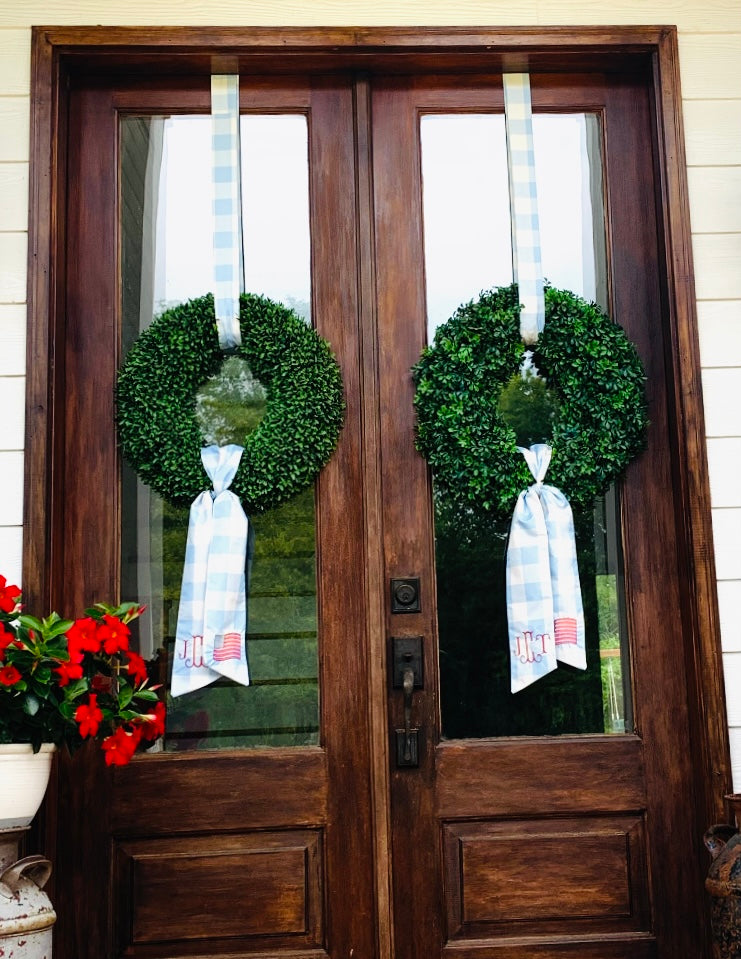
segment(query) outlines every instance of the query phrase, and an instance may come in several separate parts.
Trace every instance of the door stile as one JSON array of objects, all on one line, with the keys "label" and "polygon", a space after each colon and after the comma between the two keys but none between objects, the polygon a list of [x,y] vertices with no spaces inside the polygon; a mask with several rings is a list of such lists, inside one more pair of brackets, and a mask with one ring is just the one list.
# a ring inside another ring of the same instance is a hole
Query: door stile
[{"label": "door stile", "polygon": [[[441,846],[434,806],[435,753],[439,737],[438,670],[435,609],[434,549],[430,479],[425,460],[415,451],[412,369],[427,341],[420,198],[421,194],[417,114],[409,100],[407,80],[377,82],[373,95],[374,168],[376,251],[378,276],[389,279],[379,284],[378,305],[381,422],[387,426],[382,437],[384,544],[387,586],[391,578],[419,577],[420,612],[386,614],[388,637],[423,637],[423,688],[413,690],[411,725],[419,728],[419,768],[397,768],[395,750],[391,758],[391,811],[393,827],[395,938],[398,956],[404,959],[428,959],[439,954],[443,936],[442,886],[433,878],[441,875]],[[404,727],[403,695],[389,680],[388,739],[395,747],[397,730]]]},{"label": "door stile", "polygon": [[369,703],[373,837],[377,919],[375,956],[379,959],[394,959],[393,926],[391,827],[389,801],[389,752],[387,730],[387,650],[385,620],[385,598],[388,593],[383,560],[383,529],[380,449],[381,423],[379,404],[379,345],[377,327],[373,176],[371,86],[367,76],[359,76],[354,83],[354,122],[356,151],[358,260],[362,404],[363,503],[365,543],[365,581],[368,663],[367,679]]},{"label": "door stile", "polygon": [[[312,82],[310,137],[310,189],[312,217],[312,264],[325,264],[323,269],[312,269],[314,310],[319,334],[327,338],[335,354],[342,359],[346,419],[336,452],[318,479],[317,542],[326,546],[318,552],[317,578],[320,615],[320,672],[322,745],[326,755],[329,787],[326,830],[327,947],[330,955],[372,955],[375,936],[375,898],[372,853],[373,840],[368,691],[366,681],[368,666],[366,600],[358,566],[363,557],[364,511],[359,505],[363,487],[362,410],[362,379],[359,330],[357,205],[353,92],[349,83],[333,78]],[[322,516],[332,516],[331,529],[323,530]]]}]

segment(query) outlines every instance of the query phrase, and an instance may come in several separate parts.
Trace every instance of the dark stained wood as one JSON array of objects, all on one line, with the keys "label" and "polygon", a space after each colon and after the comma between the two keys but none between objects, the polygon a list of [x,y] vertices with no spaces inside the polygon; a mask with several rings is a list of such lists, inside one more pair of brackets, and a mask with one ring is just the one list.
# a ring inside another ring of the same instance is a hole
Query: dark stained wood
[{"label": "dark stained wood", "polygon": [[[196,849],[205,828],[215,837],[230,831],[312,829],[315,838],[311,932],[298,942],[295,930],[285,927],[239,926],[256,950],[291,951],[322,948],[325,937],[337,954],[372,953],[375,937],[369,745],[367,705],[364,590],[347,590],[346,571],[363,567],[363,511],[355,491],[361,487],[359,347],[352,90],[345,79],[311,89],[303,79],[271,87],[259,83],[244,93],[250,108],[310,113],[311,223],[314,255],[313,312],[319,332],[328,338],[343,368],[346,397],[345,425],[336,453],[317,484],[318,614],[320,633],[321,748],[257,750],[192,755],[144,754],[124,769],[107,770],[98,751],[87,751],[62,769],[57,870],[76,876],[61,899],[58,938],[60,954],[77,959],[120,955],[112,927],[113,906],[124,894],[134,925],[127,941],[138,957],[157,955],[150,911],[172,911],[173,859],[149,860],[143,849]],[[70,94],[68,158],[70,190],[64,308],[65,338],[60,337],[65,389],[56,414],[65,440],[60,499],[53,499],[54,515],[64,532],[65,554],[52,568],[57,591],[66,612],[116,595],[119,576],[119,471],[113,414],[113,386],[119,359],[117,219],[117,111],[136,112],[133,93],[118,103],[111,83],[77,84]],[[182,113],[203,109],[203,83],[197,79],[192,104],[187,84],[168,88],[172,108]],[[278,885],[271,915],[295,916],[295,890],[307,883],[294,877]],[[110,872],[110,841],[124,839],[139,865]],[[234,947],[216,925],[203,929],[205,948],[217,953]],[[185,917],[184,952],[192,951],[194,919]],[[201,857],[198,861],[215,882],[221,865]],[[163,108],[151,85],[144,113]],[[101,816],[92,814],[97,795],[105,798]],[[336,283],[337,272],[350,282]]]},{"label": "dark stained wood", "polygon": [[581,936],[553,938],[546,942],[535,941],[531,938],[513,936],[499,939],[495,945],[478,943],[456,942],[446,944],[442,954],[443,959],[657,959],[657,948],[654,939],[650,935],[626,934],[608,935],[599,932],[593,936]]},{"label": "dark stained wood", "polygon": [[[650,89],[643,79],[627,76],[623,84],[610,84],[606,107],[607,167],[614,314],[636,345],[646,367],[650,425],[647,450],[629,467],[621,491],[621,524],[624,531],[625,574],[631,646],[636,728],[644,744],[647,801],[651,822],[650,845],[653,862],[667,862],[682,847],[696,868],[678,869],[670,890],[658,869],[652,876],[654,901],[661,903],[668,895],[679,901],[703,901],[704,862],[700,841],[704,828],[693,804],[676,802],[675,796],[686,795],[693,781],[690,751],[677,746],[690,741],[689,692],[684,649],[692,646],[691,630],[685,630],[684,595],[692,589],[691,568],[682,559],[688,546],[676,521],[677,503],[670,497],[662,496],[660,490],[675,489],[676,463],[672,458],[671,412],[667,409],[667,385],[677,377],[665,366],[670,323],[662,308],[660,247],[656,240],[662,199],[651,166],[639,160],[651,135]],[[655,910],[655,931],[661,947],[676,955],[687,950],[689,941],[700,954],[704,938],[700,909],[690,913],[678,924],[664,909]],[[672,708],[655,708],[657,689]],[[641,277],[640,284],[622,278]],[[643,211],[637,218],[631,211]]]},{"label": "dark stained wood", "polygon": [[366,558],[365,583],[367,602],[367,625],[369,721],[371,734],[371,772],[373,784],[377,924],[377,956],[393,955],[393,907],[389,791],[390,743],[388,733],[387,706],[386,607],[387,583],[381,549],[383,520],[381,474],[381,464],[378,455],[382,426],[379,408],[379,347],[377,335],[374,208],[372,138],[372,89],[367,77],[355,82],[355,127],[357,162],[359,274],[360,290],[363,406],[362,437],[365,462],[363,490]]},{"label": "dark stained wood", "polygon": [[631,810],[644,808],[646,803],[642,742],[635,736],[613,737],[592,736],[580,738],[546,738],[542,739],[454,741],[441,743],[437,751],[436,811],[440,819],[482,816],[495,818],[514,815],[533,799],[533,783],[537,780],[537,809],[544,815],[556,816],[572,813],[607,813],[614,809]]},{"label": "dark stained wood", "polygon": [[[393,920],[397,959],[675,959],[709,955],[704,918],[702,829],[723,817],[722,796],[730,784],[681,121],[676,32],[673,28],[148,28],[34,28],[24,571],[25,597],[71,612],[87,601],[114,596],[118,581],[118,485],[110,390],[118,359],[116,268],[115,112],[207,112],[213,56],[233,57],[242,75],[242,109],[307,111],[311,116],[314,316],[342,362],[347,404],[346,424],[337,454],[319,482],[322,745],[319,749],[189,756],[146,756],[112,775],[95,753],[60,762],[58,808],[49,808],[48,843],[57,871],[59,959],[107,959],[124,954],[160,959],[150,897],[168,898],[179,852],[216,878],[235,849],[278,891],[257,921],[298,924],[297,860],[288,852],[279,871],[250,856],[268,836],[311,835],[312,944],[298,944],[286,926],[272,947],[258,943],[265,927],[242,928],[252,957],[360,955],[391,959]],[[415,109],[501,109],[501,69],[531,69],[535,110],[588,109],[600,113],[607,130],[606,170],[613,309],[648,364],[652,430],[648,452],[627,472],[623,507],[637,730],[634,737],[440,743],[430,491],[424,463],[413,451],[410,368],[424,343],[424,302]],[[386,729],[385,644],[389,635],[425,636],[425,688],[414,695],[413,722],[423,728],[421,769],[396,771],[387,745],[402,722],[401,694],[391,691]],[[545,832],[548,839],[530,862],[571,892],[563,914],[526,936],[507,882],[533,881],[519,870],[515,849]],[[420,575],[423,607],[419,616],[383,616],[389,576]],[[169,956],[234,957],[235,943],[186,939]],[[189,828],[183,816],[217,794],[216,829]],[[582,920],[573,909],[584,887],[598,890],[602,912]],[[598,836],[607,842],[602,872],[591,873],[581,861]],[[607,931],[628,895],[632,910],[627,931]],[[618,849],[620,828],[626,844],[627,887]],[[356,84],[342,73],[367,71]]]},{"label": "dark stained wood", "polygon": [[[199,941],[209,952],[218,947],[213,939],[240,940],[241,948],[255,951],[261,947],[320,946],[322,938],[321,852],[318,832],[293,830],[278,832],[191,838],[185,850],[180,839],[149,839],[122,843],[114,848],[115,868],[119,871],[121,891],[120,948],[132,955],[145,954],[159,943],[181,943]],[[170,903],[170,908],[163,910],[162,903]]]},{"label": "dark stained wood", "polygon": [[317,480],[317,582],[319,607],[321,736],[326,753],[329,794],[326,840],[327,936],[333,955],[372,954],[375,942],[373,846],[365,601],[362,579],[364,560],[364,533],[361,428],[362,417],[356,213],[355,146],[352,123],[353,95],[349,81],[314,78],[311,93],[309,176],[310,174],[313,315],[318,332],[328,340],[342,367],[346,406],[345,423],[336,452]]},{"label": "dark stained wood", "polygon": [[[419,202],[421,195],[417,119],[404,81],[376,81],[372,98],[376,252],[380,414],[382,427],[380,454],[383,467],[383,533],[387,602],[387,636],[423,636],[424,687],[414,691],[411,722],[421,730],[419,769],[397,769],[392,754],[391,789],[395,946],[398,957],[433,957],[440,953],[443,911],[439,833],[434,814],[435,743],[438,737],[438,659],[435,638],[435,583],[430,481],[426,464],[414,449],[413,385],[410,372],[426,342],[426,323],[421,214]],[[420,577],[420,613],[392,615],[388,593],[391,578]],[[394,742],[395,730],[404,727],[402,692],[389,689],[389,741]]]},{"label": "dark stained wood", "polygon": [[[244,754],[229,750],[210,755],[199,753],[160,754],[136,756],[130,765],[113,771],[117,800],[111,812],[111,831],[120,837],[142,834],[142,807],[147,810],[146,830],[153,834],[191,834],[197,830],[200,816],[192,806],[194,794],[198,796],[197,808],[218,808],[219,820],[211,823],[211,829],[222,831],[274,828],[287,824],[309,825],[327,822],[327,761],[325,751],[310,747],[300,749],[256,750],[244,764]],[[243,766],[236,776],[234,768],[238,764]]]},{"label": "dark stained wood", "polygon": [[[654,164],[645,144],[651,142],[650,73],[644,67],[620,75],[588,74],[531,74],[533,108],[552,112],[597,111],[604,125],[606,210],[613,316],[626,330],[645,362],[651,427],[647,450],[630,466],[622,486],[622,525],[637,737],[466,741],[441,745],[431,758],[430,741],[439,739],[434,685],[415,694],[414,725],[421,725],[424,745],[419,773],[401,769],[392,775],[392,811],[394,818],[394,872],[398,911],[405,902],[409,912],[396,916],[397,948],[415,958],[440,954],[440,930],[433,921],[422,926],[408,917],[437,910],[433,891],[418,891],[419,877],[437,868],[435,832],[426,819],[435,814],[443,831],[454,821],[474,818],[485,829],[496,829],[495,817],[507,816],[512,840],[499,854],[491,843],[487,876],[514,879],[512,856],[531,819],[547,831],[552,816],[630,815],[648,824],[645,850],[637,858],[654,864],[650,874],[641,869],[631,877],[643,917],[623,945],[626,957],[642,953],[646,936],[656,938],[660,956],[702,955],[706,936],[695,907],[679,923],[668,902],[695,903],[700,896],[705,863],[696,843],[704,828],[690,803],[675,800],[693,788],[689,752],[676,746],[689,741],[689,710],[684,643],[692,643],[679,612],[689,570],[677,562],[683,549],[674,515],[670,424],[666,404],[666,314],[662,314],[657,213],[662,198],[654,183]],[[422,259],[417,117],[422,111],[487,109],[485,90],[474,84],[470,108],[468,76],[425,80],[400,78],[375,84],[374,109],[377,263],[380,282],[378,315],[381,364],[381,415],[395,426],[383,439],[386,575],[421,575],[424,597],[433,592],[428,488],[414,453],[410,370],[424,343],[424,304],[414,263]],[[581,916],[567,903],[560,921],[529,931],[536,942],[605,931],[602,919]],[[425,666],[437,662],[434,625],[423,612],[400,625],[425,636]],[[567,857],[565,846],[557,858],[537,863],[542,884],[569,891],[560,869]],[[520,913],[499,917],[503,934],[525,934]],[[584,873],[572,873],[571,899],[588,884]],[[401,725],[398,697],[391,696],[392,727]],[[465,898],[465,852],[459,868]],[[497,84],[493,83],[489,110],[494,110]],[[438,873],[438,889],[451,888]],[[476,938],[482,937],[481,921],[475,923]],[[486,945],[499,955],[499,942]],[[656,908],[649,920],[648,898]],[[432,810],[430,793],[438,794]]]},{"label": "dark stained wood", "polygon": [[671,360],[675,372],[671,397],[675,449],[677,453],[675,521],[681,530],[689,582],[681,595],[687,629],[693,632],[693,641],[685,644],[690,684],[690,749],[694,768],[705,771],[699,779],[696,800],[699,819],[707,823],[726,821],[727,814],[722,797],[732,790],[722,660],[713,545],[705,425],[703,406],[686,165],[683,131],[677,31],[667,29],[660,38],[655,59],[654,107],[658,156],[657,175],[661,189],[660,220],[664,246],[664,269],[666,273],[666,308],[671,318],[669,325]]},{"label": "dark stained wood", "polygon": [[446,865],[448,939],[496,940],[513,935],[548,936],[552,938],[572,932],[574,924],[593,935],[599,931],[606,936],[628,932],[648,935],[650,922],[647,892],[647,870],[644,821],[634,816],[599,816],[574,819],[481,821],[448,824],[443,829]]}]

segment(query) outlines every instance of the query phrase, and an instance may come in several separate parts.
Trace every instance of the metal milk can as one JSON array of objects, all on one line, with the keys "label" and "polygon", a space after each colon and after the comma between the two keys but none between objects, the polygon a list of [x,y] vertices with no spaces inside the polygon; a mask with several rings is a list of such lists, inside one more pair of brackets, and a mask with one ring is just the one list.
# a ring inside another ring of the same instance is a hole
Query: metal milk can
[{"label": "metal milk can", "polygon": [[711,919],[715,959],[741,959],[741,833],[739,829],[739,817],[741,813],[741,794],[732,794],[724,797],[734,811],[735,825],[722,824],[711,826],[704,835],[704,842],[711,855],[712,860],[704,886],[711,897]]},{"label": "metal milk can", "polygon": [[43,888],[51,873],[51,862],[40,855],[31,855],[5,867],[0,876],[0,959],[52,959],[52,927],[56,919],[56,914]]}]

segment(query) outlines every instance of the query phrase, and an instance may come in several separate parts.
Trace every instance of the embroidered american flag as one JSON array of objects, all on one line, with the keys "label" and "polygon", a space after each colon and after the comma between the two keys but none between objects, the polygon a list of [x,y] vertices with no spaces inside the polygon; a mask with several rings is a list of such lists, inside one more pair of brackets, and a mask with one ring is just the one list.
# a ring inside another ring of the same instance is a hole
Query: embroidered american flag
[{"label": "embroidered american flag", "polygon": [[213,657],[214,661],[221,662],[234,659],[238,660],[241,659],[241,634],[238,632],[228,632],[223,637],[215,636]]},{"label": "embroidered american flag", "polygon": [[577,622],[575,618],[562,617],[555,620],[554,624],[555,640],[555,645],[573,644],[577,644]]}]

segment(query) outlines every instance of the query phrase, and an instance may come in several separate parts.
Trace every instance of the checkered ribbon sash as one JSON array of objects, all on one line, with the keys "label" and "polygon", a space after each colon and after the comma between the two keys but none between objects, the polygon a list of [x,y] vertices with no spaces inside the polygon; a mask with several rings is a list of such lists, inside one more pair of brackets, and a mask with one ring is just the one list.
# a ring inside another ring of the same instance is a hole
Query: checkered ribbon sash
[{"label": "checkered ribbon sash", "polygon": [[171,689],[171,695],[176,696],[199,689],[224,676],[244,685],[250,684],[245,650],[246,612],[245,568],[249,524],[238,497],[228,489],[236,473],[243,450],[242,446],[228,445],[223,447],[211,446],[201,449],[202,462],[213,484],[213,492],[205,491],[196,498],[191,507],[176,634]]},{"label": "checkered ribbon sash", "polygon": [[518,288],[521,307],[520,320],[520,334],[526,346],[535,344],[545,322],[544,287],[541,258],[530,86],[528,73],[505,73],[503,77],[510,200],[510,214],[512,237],[513,275]]},{"label": "checkered ribbon sash", "polygon": [[545,444],[537,444],[528,449],[519,447],[535,480],[534,484],[519,494],[511,524],[506,561],[506,590],[512,693],[518,692],[555,669],[558,661],[586,670],[584,618],[578,570],[572,511],[567,499],[560,490],[542,483],[551,459],[551,447]]},{"label": "checkered ribbon sash", "polygon": [[244,273],[241,214],[241,175],[239,97],[239,75],[212,75],[211,80],[213,213],[214,275],[214,290],[215,310],[220,345],[223,350],[241,345],[241,336],[239,324],[240,294],[244,288]]}]

